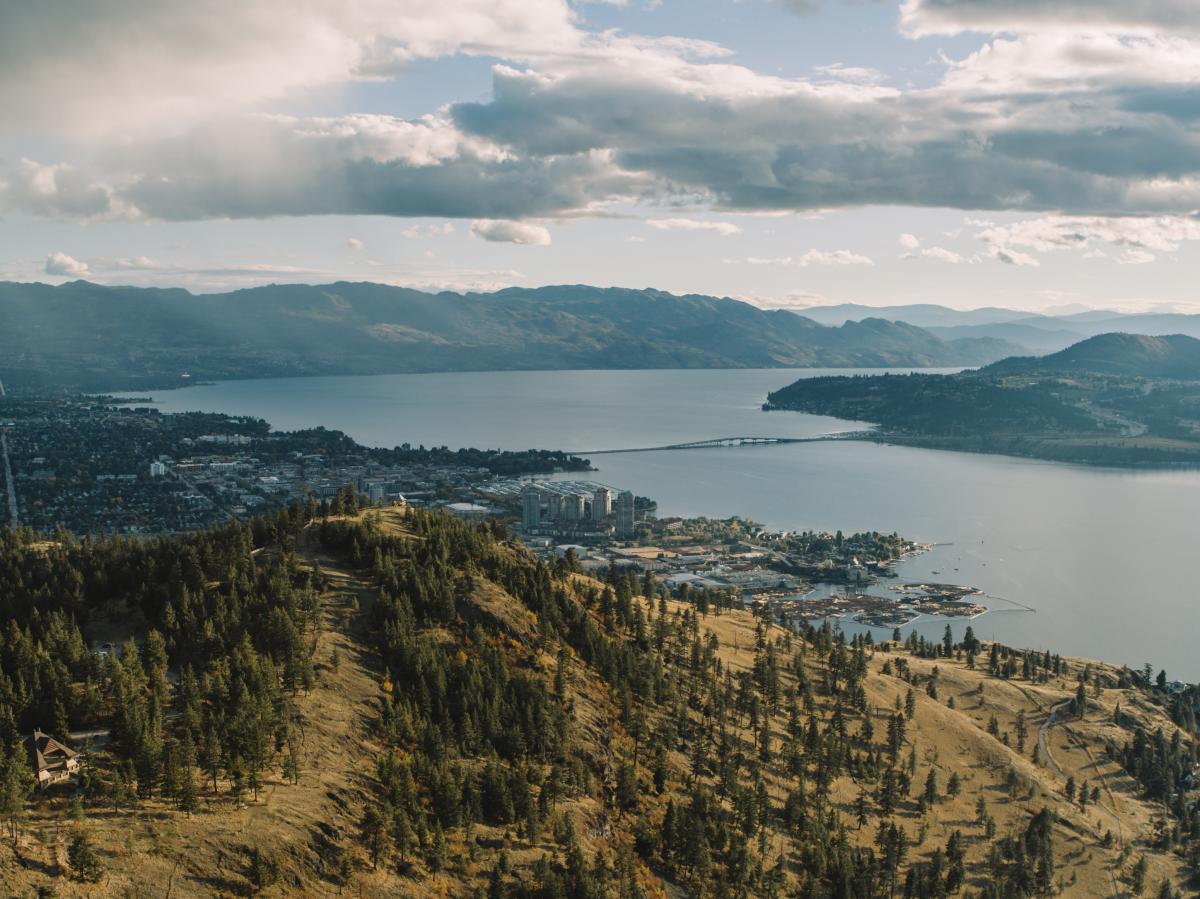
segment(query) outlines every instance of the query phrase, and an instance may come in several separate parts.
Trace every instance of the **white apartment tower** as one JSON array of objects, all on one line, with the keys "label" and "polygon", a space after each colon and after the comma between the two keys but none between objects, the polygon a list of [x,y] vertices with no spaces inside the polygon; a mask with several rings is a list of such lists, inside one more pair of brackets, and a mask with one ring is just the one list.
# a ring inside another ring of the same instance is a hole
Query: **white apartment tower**
[{"label": "white apartment tower", "polygon": [[592,501],[591,516],[593,521],[598,522],[602,522],[612,513],[613,499],[613,491],[607,487],[599,487],[594,492]]},{"label": "white apartment tower", "polygon": [[567,521],[579,521],[584,519],[585,505],[585,499],[582,494],[574,493],[563,495],[561,503],[562,518]]}]

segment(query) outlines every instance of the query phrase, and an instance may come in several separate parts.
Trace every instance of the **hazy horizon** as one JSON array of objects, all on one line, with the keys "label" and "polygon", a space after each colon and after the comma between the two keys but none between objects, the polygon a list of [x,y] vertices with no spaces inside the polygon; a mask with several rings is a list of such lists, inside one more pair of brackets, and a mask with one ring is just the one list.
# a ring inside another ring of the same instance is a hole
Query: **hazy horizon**
[{"label": "hazy horizon", "polygon": [[965,313],[994,309],[998,311],[1025,312],[1032,316],[1056,317],[1093,312],[1110,312],[1119,315],[1158,314],[1200,315],[1200,306],[1181,303],[1120,303],[1098,304],[1074,303],[1034,308],[990,303],[967,305],[944,302],[914,301],[910,303],[890,302],[868,303],[850,299],[836,300],[825,298],[791,300],[708,293],[701,291],[673,291],[652,285],[551,282],[507,285],[503,287],[475,290],[467,288],[399,285],[367,278],[340,277],[327,280],[293,281],[266,280],[259,283],[237,284],[205,288],[173,283],[138,284],[128,280],[103,281],[92,277],[70,279],[31,278],[24,281],[9,279],[9,283],[26,283],[59,286],[81,281],[111,288],[137,288],[183,289],[195,296],[218,295],[238,290],[277,286],[303,286],[316,287],[334,283],[371,283],[419,290],[430,293],[448,292],[461,294],[497,292],[509,288],[534,290],[568,286],[586,286],[600,289],[655,290],[681,296],[688,294],[734,299],[767,310],[786,310],[802,314],[807,310],[829,309],[845,306],[884,310],[925,305]]},{"label": "hazy horizon", "polygon": [[765,306],[941,304],[952,308],[1200,310],[1190,285],[1200,265],[1200,132],[1191,93],[1200,52],[1200,6],[1071,0],[1037,4],[1011,0],[473,0],[438,5],[415,0],[318,0],[298,8],[273,0],[195,6],[137,0],[98,6],[53,0],[7,8],[0,31],[0,202],[0,279],[187,287],[200,293],[268,283],[368,280],[439,291],[580,283],[732,296]]}]

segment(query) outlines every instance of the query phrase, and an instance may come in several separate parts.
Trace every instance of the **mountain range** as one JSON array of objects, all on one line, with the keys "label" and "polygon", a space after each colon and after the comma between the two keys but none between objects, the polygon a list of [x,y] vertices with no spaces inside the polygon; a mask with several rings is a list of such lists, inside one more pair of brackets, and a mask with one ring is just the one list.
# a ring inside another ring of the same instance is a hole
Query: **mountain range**
[{"label": "mountain range", "polygon": [[0,282],[0,377],[13,384],[77,386],[101,390],[171,385],[203,379],[466,370],[656,368],[976,366],[1024,351],[1023,347],[992,336],[940,337],[913,324],[874,317],[830,327],[788,311],[766,310],[734,299],[582,285],[507,289],[492,293],[430,293],[382,284],[272,285],[225,293],[197,295],[182,289],[113,287],[80,281],[58,285]]},{"label": "mountain range", "polygon": [[793,309],[796,313],[826,326],[836,326],[868,316],[891,321],[902,321],[922,328],[943,340],[976,339],[995,339],[1022,346],[1026,354],[1042,354],[1056,352],[1089,337],[1115,332],[1160,335],[1180,334],[1200,339],[1200,315],[1173,313],[1129,313],[1100,309],[1050,312],[1034,314],[1027,311],[995,307],[961,310],[933,304],[913,304],[875,307],[849,303]]},{"label": "mountain range", "polygon": [[1000,376],[1026,373],[1072,375],[1093,374],[1152,379],[1200,380],[1200,339],[1178,334],[1159,337],[1125,333],[1108,333],[1087,339],[1058,352],[1040,357],[1011,357],[982,368],[979,374]]}]

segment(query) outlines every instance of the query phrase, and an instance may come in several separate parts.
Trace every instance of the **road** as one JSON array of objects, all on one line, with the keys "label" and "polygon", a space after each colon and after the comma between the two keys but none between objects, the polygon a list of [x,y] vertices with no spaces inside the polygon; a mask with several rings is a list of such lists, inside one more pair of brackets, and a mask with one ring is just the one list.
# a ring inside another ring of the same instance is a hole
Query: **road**
[{"label": "road", "polygon": [[1071,704],[1071,700],[1064,700],[1051,708],[1045,720],[1039,728],[1038,735],[1039,755],[1059,777],[1066,777],[1054,758],[1049,749],[1046,738],[1046,732],[1054,724],[1057,712]]},{"label": "road", "polygon": [[14,529],[19,526],[19,521],[15,487],[10,462],[6,433],[0,429],[0,455],[5,478],[8,515],[8,525]]},{"label": "road", "polygon": [[[1055,723],[1056,713],[1072,704],[1072,700],[1068,699],[1053,705],[1038,731],[1038,743],[1040,756],[1059,777],[1066,777],[1051,753],[1046,738],[1046,733]],[[1092,804],[1113,820],[1116,826],[1117,846],[1123,846],[1123,833],[1120,819],[1116,812],[1097,801]],[[1120,896],[1115,863],[1110,863],[1109,870],[1113,896]],[[1114,806],[1116,801],[1106,778],[1100,773],[1100,779]],[[1084,746],[1089,758],[1093,758],[1091,752]]]}]

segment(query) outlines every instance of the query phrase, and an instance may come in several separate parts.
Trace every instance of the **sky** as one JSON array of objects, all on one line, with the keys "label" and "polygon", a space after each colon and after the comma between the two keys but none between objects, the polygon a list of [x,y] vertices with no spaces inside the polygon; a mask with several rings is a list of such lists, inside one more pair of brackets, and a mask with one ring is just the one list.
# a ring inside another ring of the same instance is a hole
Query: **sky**
[{"label": "sky", "polygon": [[733,296],[767,307],[930,302],[961,308],[1200,310],[1200,3],[1192,0],[289,0],[41,0],[0,9],[0,280],[179,286],[203,293],[266,283],[371,280],[440,291],[584,283]]}]

